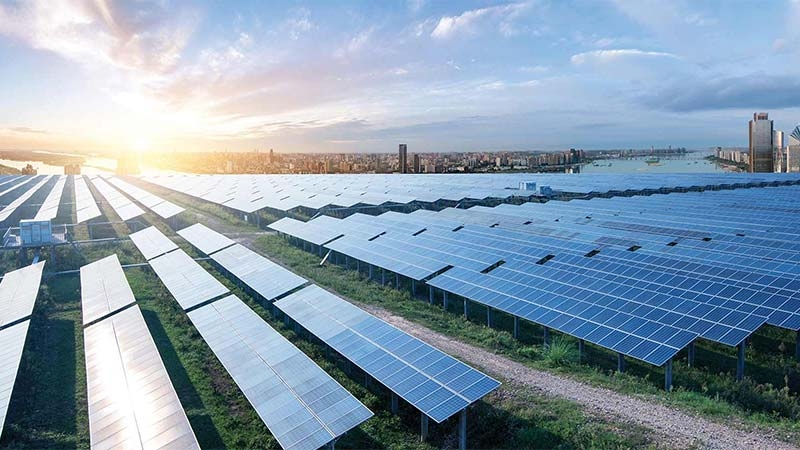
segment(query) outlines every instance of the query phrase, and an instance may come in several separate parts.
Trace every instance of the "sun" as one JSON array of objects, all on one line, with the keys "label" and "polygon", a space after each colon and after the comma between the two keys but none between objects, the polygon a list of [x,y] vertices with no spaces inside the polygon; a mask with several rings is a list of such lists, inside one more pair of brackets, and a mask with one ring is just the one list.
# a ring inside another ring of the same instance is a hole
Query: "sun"
[{"label": "sun", "polygon": [[150,151],[152,147],[152,143],[151,140],[143,136],[139,136],[134,139],[131,145],[131,149],[136,152],[139,153]]}]

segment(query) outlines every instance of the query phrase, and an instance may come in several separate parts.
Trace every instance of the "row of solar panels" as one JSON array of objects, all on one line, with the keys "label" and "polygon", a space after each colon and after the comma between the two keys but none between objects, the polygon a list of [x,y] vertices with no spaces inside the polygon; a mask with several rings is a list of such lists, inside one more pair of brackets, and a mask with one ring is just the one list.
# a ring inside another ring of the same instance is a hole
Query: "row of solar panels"
[{"label": "row of solar panels", "polygon": [[[704,222],[709,230],[689,236],[690,227],[663,227],[676,234],[659,234],[650,229],[640,230],[638,220],[649,220],[641,211],[627,209],[623,220],[632,225],[623,230],[595,225],[596,204],[613,203],[616,208],[625,209],[628,197],[585,201],[532,203],[519,206],[503,205],[493,208],[448,209],[438,212],[420,211],[410,214],[386,213],[376,217],[356,214],[342,220],[323,216],[305,223],[285,218],[269,226],[273,229],[400,274],[488,306],[564,332],[659,366],[698,337],[735,346],[765,323],[794,330],[800,329],[800,282],[797,278],[800,255],[785,246],[761,256],[753,251],[771,238],[762,232],[757,243],[745,242],[736,247],[736,233],[729,233],[731,245],[722,250],[714,245],[725,234]],[[725,203],[735,196],[730,193],[708,192],[701,194],[677,194],[640,198],[634,202],[662,201],[664,207],[688,203],[675,220],[691,224],[698,196],[708,214],[724,213],[713,205]],[[798,186],[744,190],[765,209],[776,198],[790,198],[800,192]],[[795,223],[797,212],[782,212],[774,208],[769,212],[787,223]],[[744,213],[737,219],[759,229],[757,218]],[[732,257],[750,259],[752,267],[743,270]],[[660,213],[666,221],[670,213]]]},{"label": "row of solar panels", "polygon": [[[114,176],[74,176],[74,183],[77,223],[82,223],[100,216],[101,212],[87,183],[91,183],[122,220],[126,221],[144,214],[144,210],[128,198],[129,196],[149,209],[162,218],[167,219],[182,212],[183,208],[141,189]],[[0,199],[7,199],[8,203],[0,209],[0,222],[5,221],[33,196],[46,186],[49,191],[34,217],[33,220],[52,220],[57,216],[64,189],[69,177],[65,176],[13,176],[0,178]],[[56,182],[51,183],[54,177]]]},{"label": "row of solar panels", "polygon": [[[274,305],[388,388],[438,422],[445,420],[497,387],[499,383],[464,364],[353,306],[336,296],[314,285],[301,288],[307,281],[261,256],[199,223],[178,232],[186,240],[211,258],[221,270],[243,283],[250,290],[268,302],[281,297]],[[187,313],[214,350],[215,331],[203,331],[202,327],[219,328],[225,322],[218,316],[226,311],[239,317],[257,316],[235,297],[226,295],[227,289],[153,227],[130,235],[144,255],[157,255],[148,262]],[[244,363],[220,348],[216,353],[236,379],[235,368]],[[308,314],[301,311],[310,304],[325,311],[318,322],[309,321]],[[246,325],[247,332],[241,332],[242,337],[257,333],[257,327]],[[194,280],[190,286],[201,286],[198,296],[184,281],[188,279]],[[261,417],[272,431],[270,412]],[[265,399],[248,397],[256,408]],[[353,420],[352,426],[361,423]]]},{"label": "row of solar panels", "polygon": [[39,262],[11,272],[7,272],[0,283],[0,436],[3,430],[9,405],[16,380],[35,302],[39,291],[44,262]]},{"label": "row of solar panels", "polygon": [[541,174],[530,175],[510,174],[474,174],[400,175],[386,174],[337,175],[206,175],[172,174],[165,175],[141,176],[144,180],[191,196],[247,213],[269,208],[286,211],[299,207],[318,209],[329,206],[352,207],[358,205],[381,205],[387,203],[407,204],[413,202],[433,203],[443,200],[458,202],[467,199],[508,198],[514,196],[530,196],[534,192],[518,190],[519,182],[533,180],[542,185],[548,185],[559,191],[575,193],[601,193],[682,188],[710,188],[739,185],[746,186],[777,182],[800,182],[800,176],[793,174],[674,174],[660,176],[628,174],[585,174],[575,175]]}]

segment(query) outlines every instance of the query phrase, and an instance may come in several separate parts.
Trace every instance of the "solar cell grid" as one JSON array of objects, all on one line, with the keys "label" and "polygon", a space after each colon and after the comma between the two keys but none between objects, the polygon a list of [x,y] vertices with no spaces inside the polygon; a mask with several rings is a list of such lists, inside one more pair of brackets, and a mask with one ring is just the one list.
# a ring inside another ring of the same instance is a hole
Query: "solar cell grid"
[{"label": "solar cell grid", "polygon": [[116,254],[107,257],[81,267],[80,274],[83,324],[86,325],[121,309],[135,302],[135,299]]},{"label": "solar cell grid", "polygon": [[130,448],[153,449],[163,448],[200,449],[197,441],[140,311],[137,305],[85,328],[84,333],[90,442],[92,448]]},{"label": "solar cell grid", "polygon": [[303,353],[268,325],[254,312],[236,297],[232,295],[188,313],[190,319],[284,450],[315,449],[323,446],[371,417],[372,413]]},{"label": "solar cell grid", "polygon": [[294,293],[274,303],[278,308],[391,390],[437,422],[442,422],[498,387],[500,383],[427,344],[384,322],[317,286],[312,285]]},{"label": "solar cell grid", "polygon": [[191,308],[229,292],[227,288],[218,281],[182,250],[179,249],[153,259],[148,262],[162,282],[185,311]]},{"label": "solar cell grid", "polygon": [[129,237],[147,260],[153,259],[158,256],[178,248],[178,246],[154,226],[151,226],[135,233],[130,234]]},{"label": "solar cell grid", "polygon": [[45,260],[37,263],[6,273],[0,283],[0,327],[4,326],[29,317],[32,313],[39,290]]}]

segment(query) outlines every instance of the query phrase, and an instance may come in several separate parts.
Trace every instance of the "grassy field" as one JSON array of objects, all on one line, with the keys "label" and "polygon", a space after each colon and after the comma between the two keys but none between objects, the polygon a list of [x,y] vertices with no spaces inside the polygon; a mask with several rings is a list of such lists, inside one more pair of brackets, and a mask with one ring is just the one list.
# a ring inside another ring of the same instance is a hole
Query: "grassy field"
[{"label": "grassy field", "polygon": [[[13,449],[88,448],[89,442],[85,369],[80,305],[79,278],[75,275],[61,275],[45,279],[36,306],[0,446]],[[129,268],[126,274],[149,329],[202,448],[279,448],[268,430],[169,293],[149,268]],[[468,437],[470,448],[651,448],[656,446],[644,430],[586,416],[578,405],[565,401],[546,398],[523,386],[504,386],[470,409],[468,419]],[[375,413],[374,417],[336,442],[337,448],[431,449],[456,447],[457,422],[452,419],[440,425],[432,424],[428,442],[419,442],[419,415],[411,406],[402,404],[398,416],[389,413],[389,392],[373,383],[365,387],[363,375],[342,360],[326,358],[324,348],[284,327],[282,323],[273,319],[267,310],[204,262],[205,266],[271,325],[301,349]],[[123,264],[144,262],[131,242],[80,245],[80,253],[69,247],[59,247],[55,260],[48,262],[47,271],[75,270],[82,265],[116,252]],[[7,251],[0,260],[3,271],[15,269],[19,261]],[[184,242],[181,247],[193,253]]]},{"label": "grassy field", "polygon": [[[349,298],[367,304],[379,305],[410,320],[420,323],[431,329],[507,356],[532,367],[553,371],[625,393],[640,394],[709,417],[728,422],[735,420],[746,426],[781,429],[781,435],[793,442],[800,443],[800,409],[798,405],[798,373],[800,365],[793,357],[794,334],[768,326],[756,333],[747,349],[746,377],[743,383],[734,381],[735,357],[733,349],[711,343],[697,343],[696,368],[686,367],[685,354],[681,354],[675,364],[673,392],[663,392],[663,370],[629,359],[625,373],[616,372],[616,355],[587,343],[584,364],[554,364],[543,349],[543,330],[535,325],[520,320],[520,340],[511,336],[512,320],[510,316],[495,311],[492,328],[485,327],[486,309],[476,304],[469,305],[469,321],[463,318],[463,301],[450,295],[449,311],[443,310],[439,296],[434,305],[412,296],[409,289],[393,289],[368,280],[363,274],[337,266],[319,266],[319,257],[295,247],[276,235],[260,237],[254,243],[256,248],[281,262],[294,271]],[[427,287],[419,292],[427,301]],[[576,342],[565,336],[567,342]]]}]

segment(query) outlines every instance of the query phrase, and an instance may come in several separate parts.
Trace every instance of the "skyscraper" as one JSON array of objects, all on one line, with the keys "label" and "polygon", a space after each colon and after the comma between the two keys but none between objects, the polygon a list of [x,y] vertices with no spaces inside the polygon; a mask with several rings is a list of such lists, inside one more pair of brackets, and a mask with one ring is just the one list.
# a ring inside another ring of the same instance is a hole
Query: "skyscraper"
[{"label": "skyscraper", "polygon": [[787,147],[787,162],[786,164],[787,172],[800,172],[800,125],[797,125],[794,129],[789,138],[789,141]]},{"label": "skyscraper", "polygon": [[399,173],[408,173],[407,162],[407,144],[399,144]]},{"label": "skyscraper", "polygon": [[412,159],[413,163],[412,165],[413,167],[413,172],[416,173],[420,173],[421,171],[421,164],[420,157],[418,154],[414,154]]},{"label": "skyscraper", "polygon": [[753,118],[749,123],[749,140],[750,172],[774,172],[773,149],[773,122],[769,120],[767,113],[754,113]]},{"label": "skyscraper", "polygon": [[786,159],[784,137],[784,132],[779,130],[773,130],[773,147],[774,161],[775,165],[774,170],[776,172],[786,172]]}]

